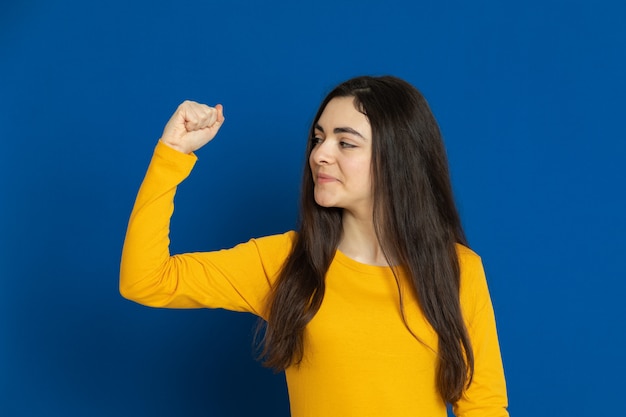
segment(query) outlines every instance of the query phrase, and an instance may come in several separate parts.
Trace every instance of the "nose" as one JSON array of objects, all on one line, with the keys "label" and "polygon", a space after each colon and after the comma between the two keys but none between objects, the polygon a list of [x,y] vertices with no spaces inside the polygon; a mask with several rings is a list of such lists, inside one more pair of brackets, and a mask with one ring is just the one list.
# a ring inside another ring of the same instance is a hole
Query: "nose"
[{"label": "nose", "polygon": [[312,150],[310,156],[310,161],[320,165],[332,163],[334,159],[332,150],[331,141],[327,139],[328,140],[323,140],[315,145]]}]

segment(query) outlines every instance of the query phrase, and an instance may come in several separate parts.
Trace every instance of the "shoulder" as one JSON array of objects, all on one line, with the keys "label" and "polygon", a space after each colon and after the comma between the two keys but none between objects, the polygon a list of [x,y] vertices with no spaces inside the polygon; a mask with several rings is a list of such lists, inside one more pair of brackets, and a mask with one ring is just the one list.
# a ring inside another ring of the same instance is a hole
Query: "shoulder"
[{"label": "shoulder", "polygon": [[262,237],[252,238],[248,243],[256,245],[260,250],[269,251],[290,251],[294,243],[297,236],[296,232],[292,230],[285,232],[286,233],[264,236]]},{"label": "shoulder", "polygon": [[244,249],[244,251],[254,251],[261,260],[264,265],[269,269],[277,272],[291,253],[295,241],[298,234],[294,231],[288,231],[284,233],[253,238],[248,241],[237,246],[235,249]]},{"label": "shoulder", "polygon": [[468,247],[461,244],[456,244],[456,250],[460,268],[462,273],[478,269],[482,272],[482,259],[478,254]]},{"label": "shoulder", "polygon": [[[238,244],[232,247],[210,252],[203,252],[204,256],[209,257],[214,261],[224,264],[231,264],[235,265],[244,263],[259,262],[266,266],[265,270],[279,269],[282,264],[291,252],[294,240],[297,235],[294,231],[285,232],[285,233],[252,238],[247,241]],[[277,266],[272,269],[272,265]]]},{"label": "shoulder", "polygon": [[466,315],[472,316],[490,302],[490,297],[482,260],[480,256],[471,249],[465,246],[457,244],[457,253],[460,270],[460,301]]}]

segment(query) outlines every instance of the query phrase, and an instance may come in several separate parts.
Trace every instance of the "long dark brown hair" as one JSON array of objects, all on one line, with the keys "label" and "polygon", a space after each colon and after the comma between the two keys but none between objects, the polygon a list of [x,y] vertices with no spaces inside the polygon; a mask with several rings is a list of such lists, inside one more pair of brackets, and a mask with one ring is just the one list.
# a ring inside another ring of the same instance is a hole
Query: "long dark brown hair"
[{"label": "long dark brown hair", "polygon": [[[401,266],[409,276],[412,287],[411,296],[416,297],[423,313],[438,335],[437,389],[445,402],[454,403],[471,382],[474,364],[472,348],[464,323],[459,299],[460,273],[456,249],[456,243],[467,244],[453,197],[446,153],[438,125],[426,101],[419,91],[407,82],[392,76],[374,77],[364,76],[349,80],[335,87],[322,102],[311,126],[306,152],[307,160],[313,148],[314,127],[328,103],[335,97],[354,97],[355,108],[368,117],[372,132],[372,171],[374,203],[373,222],[379,243],[387,260]],[[325,275],[334,256],[342,233],[342,209],[317,206],[314,198],[314,185],[310,167],[305,163],[302,185],[300,224],[292,252],[286,261],[268,300],[269,312],[261,355],[266,366],[279,370],[298,365],[303,357],[305,327],[320,308],[325,293]]]}]

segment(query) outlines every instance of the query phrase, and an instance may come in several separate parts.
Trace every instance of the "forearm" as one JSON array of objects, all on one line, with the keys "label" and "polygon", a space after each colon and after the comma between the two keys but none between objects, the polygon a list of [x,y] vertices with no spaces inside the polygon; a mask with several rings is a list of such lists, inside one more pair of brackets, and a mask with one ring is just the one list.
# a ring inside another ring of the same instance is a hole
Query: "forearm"
[{"label": "forearm", "polygon": [[173,201],[177,186],[188,176],[196,161],[196,156],[181,153],[160,142],[156,148],[151,162],[138,194],[129,222],[123,249],[120,271],[120,292],[124,297],[150,306],[149,298],[154,292],[168,291],[168,286],[175,286],[176,282],[169,282],[165,278],[170,269],[171,260],[169,250],[169,226],[174,207]]}]

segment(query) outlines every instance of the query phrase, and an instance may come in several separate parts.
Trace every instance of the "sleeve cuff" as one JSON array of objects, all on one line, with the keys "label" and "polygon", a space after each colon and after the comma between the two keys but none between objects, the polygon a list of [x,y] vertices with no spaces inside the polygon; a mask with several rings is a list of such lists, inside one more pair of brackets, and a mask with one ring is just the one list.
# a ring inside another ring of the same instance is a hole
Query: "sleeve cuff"
[{"label": "sleeve cuff", "polygon": [[188,163],[194,163],[197,161],[197,157],[194,153],[186,154],[175,149],[167,145],[160,140],[159,140],[155,148],[155,155],[157,155],[173,162]]}]

